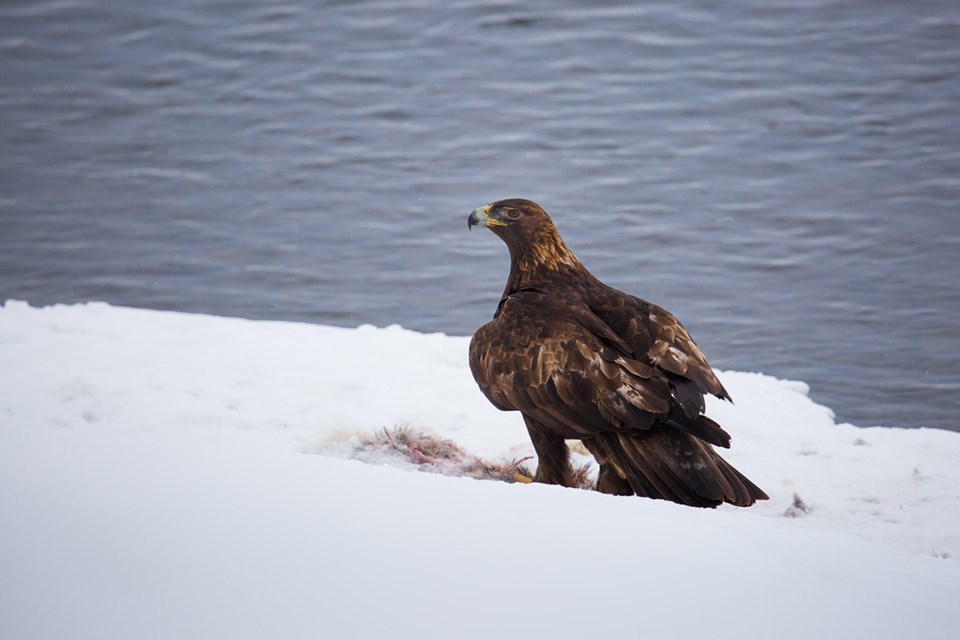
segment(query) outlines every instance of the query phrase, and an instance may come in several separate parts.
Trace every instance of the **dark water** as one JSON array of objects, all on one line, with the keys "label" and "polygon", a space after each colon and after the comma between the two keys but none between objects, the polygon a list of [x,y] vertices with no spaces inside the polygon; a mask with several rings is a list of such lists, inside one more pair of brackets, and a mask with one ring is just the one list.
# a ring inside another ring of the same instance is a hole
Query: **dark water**
[{"label": "dark water", "polygon": [[856,424],[960,428],[960,71],[960,2],[778,0],[640,3],[401,1],[361,2],[135,2],[3,0],[0,11],[0,295],[42,304],[94,300],[134,306],[345,325],[398,323],[419,330],[466,335],[490,317],[507,273],[507,252],[490,233],[467,232],[465,218],[472,208],[502,197],[531,197],[546,206],[577,255],[602,279],[677,312],[718,368],[759,371],[810,382],[814,398]]}]

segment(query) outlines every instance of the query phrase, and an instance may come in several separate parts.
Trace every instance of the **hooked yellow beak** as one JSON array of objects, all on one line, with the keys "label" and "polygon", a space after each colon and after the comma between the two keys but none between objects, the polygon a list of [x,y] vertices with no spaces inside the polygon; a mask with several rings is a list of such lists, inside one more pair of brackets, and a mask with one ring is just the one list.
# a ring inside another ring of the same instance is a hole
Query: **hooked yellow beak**
[{"label": "hooked yellow beak", "polygon": [[491,205],[487,205],[476,209],[468,216],[468,229],[471,229],[474,225],[493,226],[505,226],[506,223],[489,216]]}]

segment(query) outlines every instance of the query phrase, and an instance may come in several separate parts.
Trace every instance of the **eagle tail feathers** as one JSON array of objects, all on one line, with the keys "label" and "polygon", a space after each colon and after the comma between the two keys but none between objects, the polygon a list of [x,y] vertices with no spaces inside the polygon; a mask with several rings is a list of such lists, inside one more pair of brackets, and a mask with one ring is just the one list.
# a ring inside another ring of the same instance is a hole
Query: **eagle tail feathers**
[{"label": "eagle tail feathers", "polygon": [[767,495],[753,483],[718,455],[708,444],[702,443],[694,436],[673,429],[655,428],[647,432],[609,433],[600,434],[584,442],[600,463],[602,483],[598,483],[598,490],[623,494],[623,486],[610,477],[614,472],[625,481],[635,495],[667,500],[691,506],[713,508],[723,503],[729,503],[738,506],[749,506],[758,500],[768,499]]}]

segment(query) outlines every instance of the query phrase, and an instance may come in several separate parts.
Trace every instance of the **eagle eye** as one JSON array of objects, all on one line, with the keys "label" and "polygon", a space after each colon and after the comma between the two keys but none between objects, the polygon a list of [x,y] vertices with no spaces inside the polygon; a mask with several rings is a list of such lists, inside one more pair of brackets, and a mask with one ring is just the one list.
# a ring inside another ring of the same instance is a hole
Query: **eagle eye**
[{"label": "eagle eye", "polygon": [[508,208],[503,210],[510,219],[516,219],[520,217],[521,213],[518,209]]}]

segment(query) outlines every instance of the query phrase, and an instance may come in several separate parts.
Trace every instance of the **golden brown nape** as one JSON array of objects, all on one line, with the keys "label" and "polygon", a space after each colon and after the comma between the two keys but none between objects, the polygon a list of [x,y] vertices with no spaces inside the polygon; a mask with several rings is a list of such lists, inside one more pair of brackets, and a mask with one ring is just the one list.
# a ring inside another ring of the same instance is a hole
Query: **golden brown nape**
[{"label": "golden brown nape", "polygon": [[712,446],[729,447],[730,435],[704,415],[706,393],[729,400],[729,396],[689,333],[672,314],[657,306],[609,287],[590,274],[564,243],[547,213],[530,200],[508,199],[475,209],[468,218],[468,227],[484,225],[504,241],[510,251],[511,271],[493,320],[477,330],[470,344],[470,368],[482,392],[498,409],[521,412],[539,460],[535,481],[572,486],[572,468],[565,439],[580,439],[600,465],[597,489],[608,493],[665,499],[692,506],[713,507],[725,502],[745,507],[768,496],[718,455]]}]

